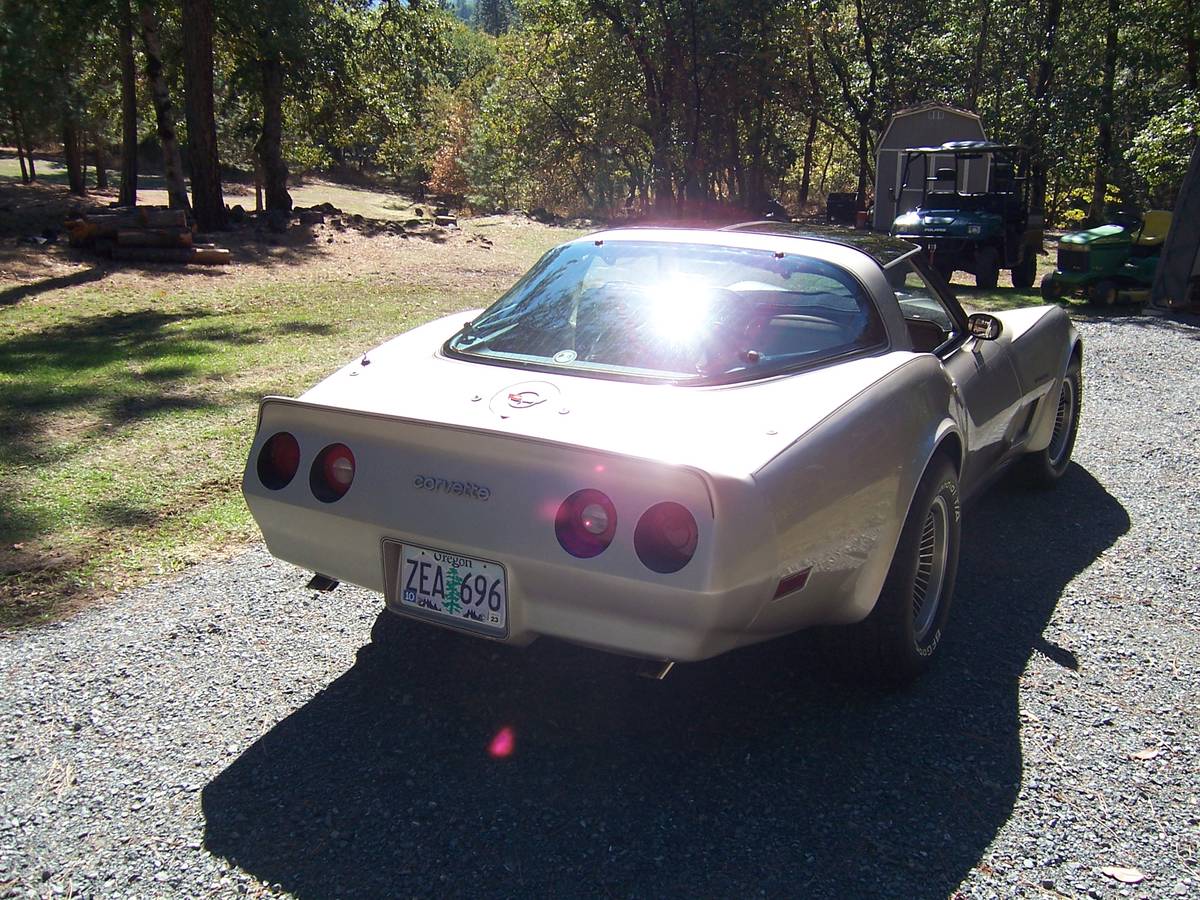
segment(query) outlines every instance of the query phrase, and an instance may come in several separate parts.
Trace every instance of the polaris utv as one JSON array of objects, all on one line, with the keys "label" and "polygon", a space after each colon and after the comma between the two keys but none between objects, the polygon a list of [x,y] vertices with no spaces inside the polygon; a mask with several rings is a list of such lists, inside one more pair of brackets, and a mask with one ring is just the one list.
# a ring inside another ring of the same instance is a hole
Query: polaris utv
[{"label": "polaris utv", "polygon": [[[912,148],[904,151],[903,175],[892,199],[897,209],[914,178],[920,178],[921,201],[916,209],[896,216],[890,233],[919,244],[928,252],[931,264],[949,281],[954,270],[971,272],[980,288],[995,288],[1001,268],[1010,270],[1014,288],[1030,289],[1035,281],[1037,259],[1043,237],[1041,216],[1030,216],[1027,179],[1023,175],[1027,160],[1024,148],[985,141],[952,141],[937,147]],[[939,158],[953,158],[954,166],[935,167]],[[977,167],[972,177],[971,164],[977,162],[983,169]]]}]

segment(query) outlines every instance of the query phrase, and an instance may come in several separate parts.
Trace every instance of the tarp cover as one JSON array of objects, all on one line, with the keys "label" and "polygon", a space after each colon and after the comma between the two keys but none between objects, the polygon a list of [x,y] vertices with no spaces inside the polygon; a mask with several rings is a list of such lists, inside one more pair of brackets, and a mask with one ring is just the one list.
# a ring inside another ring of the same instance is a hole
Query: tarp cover
[{"label": "tarp cover", "polygon": [[1172,225],[1164,244],[1152,289],[1152,305],[1176,309],[1191,306],[1189,281],[1197,271],[1200,254],[1200,139],[1195,147],[1175,206]]}]

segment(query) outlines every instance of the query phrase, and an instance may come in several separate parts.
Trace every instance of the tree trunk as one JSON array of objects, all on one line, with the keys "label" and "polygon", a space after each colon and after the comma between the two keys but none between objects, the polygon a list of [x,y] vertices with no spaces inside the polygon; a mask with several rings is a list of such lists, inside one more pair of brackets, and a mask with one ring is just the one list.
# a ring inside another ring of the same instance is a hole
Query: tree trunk
[{"label": "tree trunk", "polygon": [[814,149],[818,126],[817,116],[815,111],[809,115],[807,131],[804,144],[802,162],[802,178],[799,192],[798,203],[801,213],[807,205],[811,189]]},{"label": "tree trunk", "polygon": [[834,150],[834,141],[830,140],[827,156],[823,166],[818,188],[818,194],[825,195],[827,182],[828,172],[832,161]]},{"label": "tree trunk", "polygon": [[857,152],[859,160],[859,167],[856,191],[856,209],[866,209],[866,194],[868,179],[869,163],[869,143],[868,124],[860,121],[858,129]]},{"label": "tree trunk", "polygon": [[151,88],[157,123],[157,129],[164,157],[164,172],[170,207],[188,209],[189,204],[175,127],[175,114],[163,68],[158,27],[153,8],[148,0],[143,0],[140,9],[140,19],[143,43],[146,56],[146,76]]},{"label": "tree trunk", "polygon": [[10,106],[10,120],[12,125],[13,131],[21,173],[22,182],[27,185],[32,181],[31,177],[28,173],[26,165],[26,155],[28,155],[28,150],[24,143],[19,125],[19,121],[15,106]]},{"label": "tree trunk", "polygon": [[183,0],[182,7],[185,26],[183,30],[184,71],[193,210],[201,231],[221,230],[225,223],[225,208],[222,190],[213,100],[213,31],[214,17],[213,0]]},{"label": "tree trunk", "polygon": [[36,164],[33,153],[33,147],[30,141],[23,117],[18,116],[18,122],[20,129],[20,139],[24,146],[28,162],[30,183],[37,182]]},{"label": "tree trunk", "polygon": [[1111,164],[1113,102],[1115,73],[1118,51],[1120,0],[1108,0],[1105,53],[1098,117],[1098,138],[1092,195],[1089,210],[1089,220],[1093,226],[1101,223],[1104,216],[1105,197]]},{"label": "tree trunk", "polygon": [[1200,81],[1198,81],[1198,44],[1196,32],[1197,25],[1195,0],[1185,0],[1184,6],[1185,20],[1184,46],[1185,54],[1185,74],[1187,87],[1193,91],[1200,87]]},{"label": "tree trunk", "polygon": [[267,214],[277,210],[283,213],[291,213],[292,199],[287,189],[288,169],[282,154],[282,128],[283,72],[281,63],[278,59],[261,60],[263,116],[262,132],[255,146],[255,152],[262,166]]},{"label": "tree trunk", "polygon": [[81,140],[78,127],[72,112],[65,112],[62,127],[62,136],[64,151],[64,158],[68,173],[68,183],[70,193],[82,196],[86,194],[86,186],[83,173]]},{"label": "tree trunk", "polygon": [[818,110],[820,99],[820,83],[816,73],[815,56],[815,48],[811,29],[807,32],[806,49],[806,63],[809,85],[809,113],[803,153],[802,178],[799,196],[799,205],[801,214],[808,202],[811,184],[814,147],[818,126]]},{"label": "tree trunk", "polygon": [[988,44],[991,4],[991,0],[981,0],[980,23],[980,33],[976,44],[972,71],[969,83],[966,104],[967,109],[975,112],[981,87],[984,63]]},{"label": "tree trunk", "polygon": [[129,0],[119,0],[118,15],[119,45],[121,76],[122,137],[120,191],[118,203],[123,206],[134,206],[137,202],[138,165],[137,153],[138,131],[136,84],[136,70],[133,43],[132,15]]},{"label": "tree trunk", "polygon": [[107,167],[108,161],[105,143],[102,137],[93,133],[92,140],[93,154],[96,172],[96,190],[104,190],[108,188],[108,178]]},{"label": "tree trunk", "polygon": [[1062,0],[1049,0],[1044,25],[1044,37],[1033,101],[1032,117],[1028,143],[1030,150],[1030,214],[1040,218],[1045,214],[1046,170],[1044,155],[1044,131],[1048,113],[1049,95],[1054,73],[1054,55],[1057,35],[1062,9]]}]

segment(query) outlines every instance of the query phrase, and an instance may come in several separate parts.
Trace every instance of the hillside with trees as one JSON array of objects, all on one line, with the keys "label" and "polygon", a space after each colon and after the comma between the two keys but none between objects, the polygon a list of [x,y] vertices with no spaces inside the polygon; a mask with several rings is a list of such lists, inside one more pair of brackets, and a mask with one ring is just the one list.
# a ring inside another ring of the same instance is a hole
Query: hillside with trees
[{"label": "hillside with trees", "polygon": [[542,207],[561,214],[678,216],[723,206],[753,209],[776,197],[796,211],[834,191],[869,191],[878,136],[895,110],[937,100],[980,113],[991,138],[1027,144],[1049,221],[1064,225],[1099,217],[1107,202],[1143,207],[1169,203],[1183,174],[1200,110],[1197,49],[1200,12],[1197,0],[1038,0],[905,0],[689,0],[482,0],[383,2],[351,0],[0,0],[0,142],[17,149],[26,179],[37,178],[37,152],[62,154],[72,191],[81,194],[119,172],[122,201],[135,198],[139,159],[164,174],[173,206],[189,206],[206,230],[223,224],[222,174],[256,180],[266,211],[290,211],[289,175],[315,171],[383,179],[415,194],[447,196],[478,210]]}]

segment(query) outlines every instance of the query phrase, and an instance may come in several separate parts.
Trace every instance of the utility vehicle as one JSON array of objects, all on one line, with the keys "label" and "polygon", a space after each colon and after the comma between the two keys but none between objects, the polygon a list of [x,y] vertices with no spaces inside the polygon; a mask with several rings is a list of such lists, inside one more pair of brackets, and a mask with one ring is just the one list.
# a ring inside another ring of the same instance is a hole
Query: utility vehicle
[{"label": "utility vehicle", "polygon": [[[974,140],[948,142],[940,146],[914,148],[904,151],[903,174],[893,201],[898,212],[891,230],[892,235],[917,243],[927,252],[931,265],[948,281],[955,270],[971,272],[980,288],[995,288],[1001,268],[1010,270],[1013,286],[1024,290],[1033,286],[1043,233],[1041,216],[1030,216],[1027,178],[1023,175],[1027,167],[1027,152],[1020,146]],[[921,201],[916,209],[899,214],[900,202],[915,179],[920,179]],[[953,159],[954,166],[937,165],[947,158]]]}]

